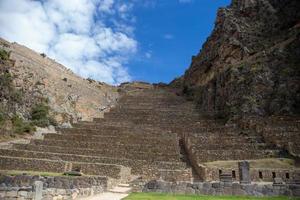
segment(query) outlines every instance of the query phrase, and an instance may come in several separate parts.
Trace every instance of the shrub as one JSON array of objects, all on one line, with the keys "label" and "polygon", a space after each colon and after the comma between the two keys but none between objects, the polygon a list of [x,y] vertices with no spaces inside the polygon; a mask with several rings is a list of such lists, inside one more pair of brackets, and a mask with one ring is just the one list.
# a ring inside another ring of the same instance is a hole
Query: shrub
[{"label": "shrub", "polygon": [[32,123],[37,126],[41,127],[45,127],[51,125],[57,126],[57,122],[53,118],[49,116],[49,112],[50,108],[46,103],[39,103],[33,107],[31,111],[31,115]]},{"label": "shrub", "polygon": [[0,49],[0,59],[3,60],[8,60],[9,58],[9,53],[3,49]]},{"label": "shrub", "polygon": [[4,73],[3,71],[0,75],[0,83],[2,87],[11,87],[12,79],[12,77],[10,73],[6,71]]},{"label": "shrub", "polygon": [[32,108],[31,112],[31,116],[32,120],[37,120],[46,119],[48,117],[49,111],[49,106],[44,103],[40,103],[36,105]]},{"label": "shrub", "polygon": [[22,118],[17,115],[14,115],[12,119],[13,129],[15,133],[20,134],[25,133],[29,133],[35,130],[34,126],[30,123],[29,122],[25,122]]}]

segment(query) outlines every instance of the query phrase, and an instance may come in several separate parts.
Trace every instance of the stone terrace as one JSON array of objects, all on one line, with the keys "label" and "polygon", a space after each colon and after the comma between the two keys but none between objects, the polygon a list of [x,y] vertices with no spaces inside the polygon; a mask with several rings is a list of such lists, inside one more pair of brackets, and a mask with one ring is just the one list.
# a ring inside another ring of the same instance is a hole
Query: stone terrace
[{"label": "stone terrace", "polygon": [[80,169],[84,174],[104,176],[124,182],[128,182],[133,177],[139,176],[144,180],[161,179],[167,181],[189,181],[200,178],[201,174],[197,168],[201,163],[218,160],[229,160],[256,159],[272,157],[277,157],[279,153],[279,148],[269,143],[265,143],[262,134],[255,132],[245,132],[234,126],[226,126],[217,120],[201,118],[194,107],[193,103],[187,101],[173,92],[160,88],[151,87],[147,88],[140,88],[136,87],[128,88],[121,87],[123,94],[117,106],[103,117],[96,119],[92,122],[82,122],[74,124],[73,128],[60,128],[57,134],[46,134],[42,140],[33,140],[28,144],[16,144],[10,149],[0,149],[0,170],[20,170],[62,172],[71,170]]}]

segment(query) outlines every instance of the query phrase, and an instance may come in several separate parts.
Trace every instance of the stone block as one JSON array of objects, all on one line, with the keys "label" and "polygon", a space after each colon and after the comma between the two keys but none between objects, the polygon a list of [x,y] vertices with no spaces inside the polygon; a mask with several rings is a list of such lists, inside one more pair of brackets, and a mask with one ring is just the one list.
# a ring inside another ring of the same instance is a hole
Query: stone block
[{"label": "stone block", "polygon": [[6,194],[6,192],[0,192],[0,199],[4,198]]},{"label": "stone block", "polygon": [[212,189],[213,188],[219,189],[221,186],[220,182],[215,182],[213,183],[212,183],[211,187],[212,185]]},{"label": "stone block", "polygon": [[34,184],[34,200],[42,200],[43,184],[43,182],[39,181],[35,181]]},{"label": "stone block", "polygon": [[232,195],[242,196],[248,194],[245,192],[246,191],[242,189],[240,184],[238,183],[233,183],[232,186]]},{"label": "stone block", "polygon": [[238,163],[239,172],[240,182],[242,184],[249,184],[251,183],[250,170],[250,165],[248,161],[243,161]]},{"label": "stone block", "polygon": [[21,197],[27,197],[28,193],[27,191],[18,191],[18,196]]},{"label": "stone block", "polygon": [[53,196],[53,200],[63,200],[63,196],[62,195],[58,195],[54,197]]},{"label": "stone block", "polygon": [[274,186],[277,185],[275,186],[279,185],[283,185],[284,184],[284,180],[283,182],[282,178],[277,177],[275,178],[274,178],[273,182],[273,186]]},{"label": "stone block", "polygon": [[5,195],[5,196],[10,198],[14,198],[18,196],[18,192],[16,191],[7,191]]}]

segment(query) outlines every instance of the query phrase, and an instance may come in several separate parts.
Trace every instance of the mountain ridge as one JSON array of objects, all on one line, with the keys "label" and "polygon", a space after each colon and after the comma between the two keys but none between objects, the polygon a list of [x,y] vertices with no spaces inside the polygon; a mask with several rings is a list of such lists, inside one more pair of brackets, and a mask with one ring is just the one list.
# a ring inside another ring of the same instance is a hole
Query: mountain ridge
[{"label": "mountain ridge", "polygon": [[183,76],[172,81],[170,85],[181,89],[183,94],[194,100],[198,105],[200,111],[213,115],[225,117],[254,115],[265,116],[276,114],[298,115],[300,112],[299,106],[300,98],[299,92],[300,78],[299,66],[300,60],[299,48],[300,44],[299,27],[300,22],[299,17],[300,3],[294,0],[285,1],[269,0],[233,0],[229,7],[219,9],[213,32],[204,44],[202,49],[198,55],[193,57],[191,64]]}]

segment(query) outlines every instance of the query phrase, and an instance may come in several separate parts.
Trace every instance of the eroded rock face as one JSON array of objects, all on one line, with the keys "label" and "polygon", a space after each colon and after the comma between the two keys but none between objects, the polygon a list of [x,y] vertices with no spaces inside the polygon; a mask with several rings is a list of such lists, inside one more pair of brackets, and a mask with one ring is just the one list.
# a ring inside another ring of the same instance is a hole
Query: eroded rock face
[{"label": "eroded rock face", "polygon": [[14,83],[17,88],[23,91],[24,95],[24,101],[22,105],[17,108],[18,113],[22,115],[24,118],[28,117],[32,104],[35,104],[37,100],[43,98],[48,100],[49,105],[51,108],[51,114],[60,125],[71,121],[75,122],[79,120],[91,120],[94,118],[101,117],[105,111],[109,111],[110,107],[114,105],[118,97],[117,88],[109,85],[88,79],[84,79],[78,76],[60,64],[42,54],[41,55],[23,46],[16,43],[10,43],[0,38],[0,47],[11,53],[9,58],[15,62],[9,69],[14,78]]},{"label": "eroded rock face", "polygon": [[180,85],[188,95],[192,95],[199,105],[200,110],[210,113],[221,115],[237,115],[252,114],[256,115],[283,114],[300,114],[300,2],[296,0],[233,0],[229,7],[219,9],[214,29],[211,35],[207,40],[199,54],[193,57],[191,65],[182,78],[172,82],[171,85]]}]

